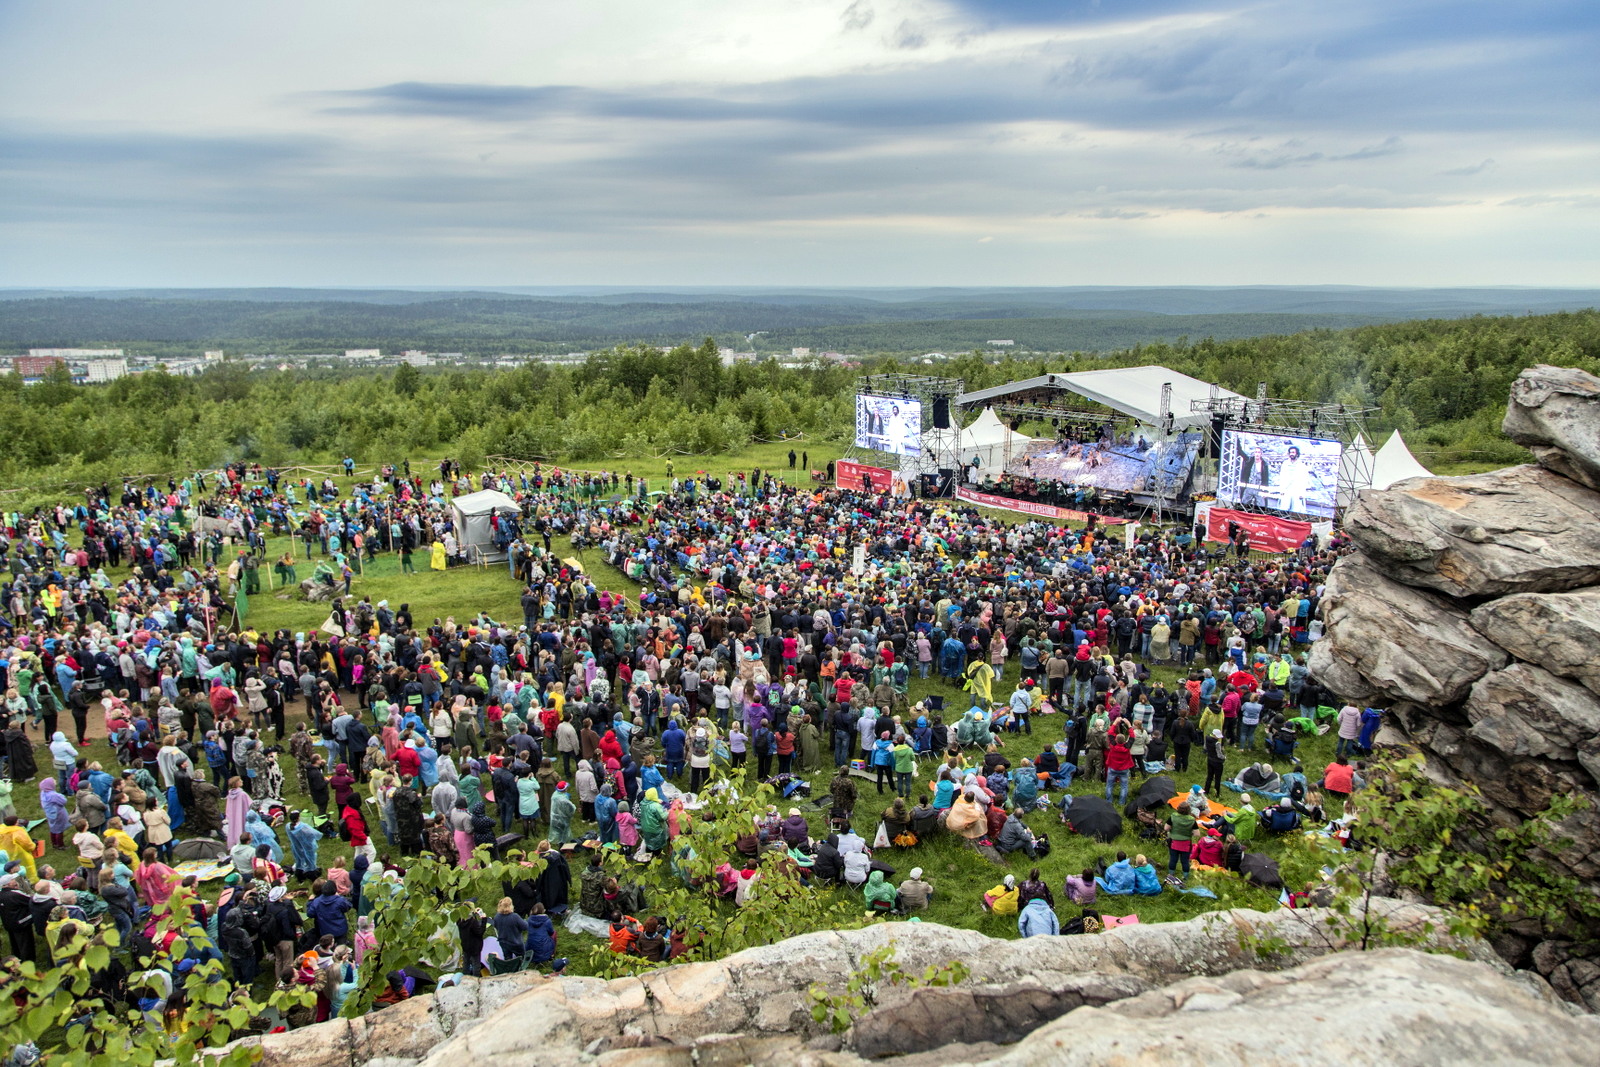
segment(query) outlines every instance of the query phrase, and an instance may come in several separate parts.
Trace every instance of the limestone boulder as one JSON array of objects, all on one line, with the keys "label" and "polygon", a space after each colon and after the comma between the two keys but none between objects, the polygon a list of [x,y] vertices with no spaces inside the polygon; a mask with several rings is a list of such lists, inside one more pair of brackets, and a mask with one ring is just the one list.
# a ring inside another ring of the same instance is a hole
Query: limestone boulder
[{"label": "limestone boulder", "polygon": [[1471,625],[1467,612],[1449,600],[1390,578],[1360,555],[1343,558],[1331,571],[1324,596],[1325,637],[1314,646],[1310,664],[1313,675],[1344,697],[1372,704],[1405,700],[1434,705],[1451,704],[1463,697],[1480,677],[1505,665],[1509,657]]},{"label": "limestone boulder", "polygon": [[1560,592],[1600,583],[1600,494],[1539,466],[1528,465],[1482,474],[1458,477],[1410,479],[1387,491],[1361,491],[1346,517],[1346,529],[1374,567],[1402,583],[1466,599],[1521,592]]},{"label": "limestone boulder", "polygon": [[1557,675],[1577,681],[1596,693],[1600,693],[1600,606],[1600,588],[1588,588],[1566,593],[1522,593],[1505,596],[1478,606],[1471,613],[1472,624],[1488,638],[1520,660],[1536,664]]},{"label": "limestone boulder", "polygon": [[1513,383],[1503,430],[1512,440],[1530,449],[1541,465],[1594,489],[1600,489],[1600,378],[1579,369],[1540,365],[1524,370]]},{"label": "limestone boulder", "polygon": [[1558,760],[1575,760],[1579,747],[1600,735],[1600,701],[1593,693],[1542,668],[1525,663],[1515,663],[1505,669],[1489,673],[1475,683],[1465,705],[1471,736],[1511,758],[1540,757]]}]

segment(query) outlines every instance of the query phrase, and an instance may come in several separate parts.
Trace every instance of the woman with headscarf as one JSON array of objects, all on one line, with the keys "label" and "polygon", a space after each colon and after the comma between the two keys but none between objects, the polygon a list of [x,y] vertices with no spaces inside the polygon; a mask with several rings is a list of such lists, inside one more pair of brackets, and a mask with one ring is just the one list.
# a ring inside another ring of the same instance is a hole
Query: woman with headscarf
[{"label": "woman with headscarf", "polygon": [[64,848],[64,834],[70,825],[69,806],[69,799],[58,790],[54,779],[47,777],[42,779],[39,787],[41,807],[46,818],[52,846],[56,848]]},{"label": "woman with headscarf", "polygon": [[247,817],[251,810],[249,794],[244,791],[242,779],[237,776],[229,779],[225,808],[225,819],[226,841],[230,848],[237,844],[242,833],[246,828]]},{"label": "woman with headscarf", "polygon": [[645,791],[638,815],[639,827],[645,849],[653,853],[663,852],[667,847],[668,839],[665,810],[660,802],[658,790],[650,789]]},{"label": "woman with headscarf", "polygon": [[460,798],[466,801],[470,810],[471,805],[483,800],[483,793],[481,777],[475,768],[475,762],[469,758],[463,760],[463,765],[460,769],[460,776],[456,784],[457,791]]},{"label": "woman with headscarf", "polygon": [[564,854],[549,841],[540,841],[534,857],[544,862],[544,868],[534,880],[534,886],[540,903],[547,913],[558,915],[565,912],[569,904],[571,879],[570,868]]}]

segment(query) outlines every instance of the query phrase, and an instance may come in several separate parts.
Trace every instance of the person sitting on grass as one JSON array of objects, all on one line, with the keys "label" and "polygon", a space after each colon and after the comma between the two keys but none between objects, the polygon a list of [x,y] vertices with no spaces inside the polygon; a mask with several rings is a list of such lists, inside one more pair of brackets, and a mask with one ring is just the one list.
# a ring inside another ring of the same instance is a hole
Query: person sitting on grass
[{"label": "person sitting on grass", "polygon": [[863,894],[868,911],[872,913],[885,913],[899,910],[899,901],[898,894],[894,886],[885,880],[884,872],[880,870],[872,870],[864,887]]},{"label": "person sitting on grass", "polygon": [[1302,816],[1294,808],[1291,799],[1285,796],[1274,806],[1263,810],[1260,819],[1261,828],[1271,833],[1285,833],[1292,832],[1301,826]]},{"label": "person sitting on grass", "polygon": [[1103,876],[1095,878],[1095,884],[1100,890],[1112,895],[1129,895],[1135,891],[1135,876],[1125,852],[1119,851],[1115,862],[1106,869]]},{"label": "person sitting on grass", "polygon": [[1134,893],[1142,895],[1159,895],[1162,891],[1161,881],[1153,865],[1149,863],[1144,855],[1140,854],[1135,857],[1132,868],[1134,880]]},{"label": "person sitting on grass", "polygon": [[902,908],[906,910],[922,910],[928,907],[934,892],[933,884],[923,879],[923,868],[915,867],[910,871],[909,875],[899,888],[899,895]]},{"label": "person sitting on grass", "polygon": [[1094,905],[1097,895],[1097,884],[1093,870],[1085,868],[1080,875],[1068,875],[1064,881],[1064,893],[1068,900],[1080,906]]},{"label": "person sitting on grass", "polygon": [[994,887],[983,895],[982,902],[985,910],[998,915],[1017,915],[1019,896],[1015,876],[1007,874],[1002,883]]},{"label": "person sitting on grass", "polygon": [[1019,911],[1018,926],[1019,935],[1023,938],[1045,935],[1058,935],[1062,932],[1059,920],[1049,903],[1043,897],[1034,897]]},{"label": "person sitting on grass", "polygon": [[1023,821],[1023,809],[1017,806],[1006,818],[995,843],[997,850],[1003,854],[1022,851],[1031,859],[1037,857],[1035,838],[1032,832]]}]

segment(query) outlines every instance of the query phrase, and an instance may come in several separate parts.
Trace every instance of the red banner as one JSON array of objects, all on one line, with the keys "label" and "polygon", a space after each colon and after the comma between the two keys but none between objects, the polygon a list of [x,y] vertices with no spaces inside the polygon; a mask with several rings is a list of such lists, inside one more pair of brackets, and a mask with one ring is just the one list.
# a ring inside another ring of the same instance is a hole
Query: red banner
[{"label": "red banner", "polygon": [[[1014,511],[1062,522],[1087,523],[1089,513],[1052,505],[1020,500],[981,492],[963,486],[957,488],[955,494],[957,499],[987,507]],[[1122,524],[1125,520],[1102,517],[1098,520],[1103,524]]]},{"label": "red banner", "polygon": [[1231,523],[1248,533],[1250,549],[1274,553],[1285,553],[1295,551],[1312,532],[1312,523],[1268,515],[1211,507],[1206,515],[1207,540],[1228,543]]},{"label": "red banner", "polygon": [[863,478],[869,479],[873,492],[886,492],[892,489],[897,475],[892,470],[840,459],[836,464],[835,471],[837,487],[860,492],[863,487]]}]

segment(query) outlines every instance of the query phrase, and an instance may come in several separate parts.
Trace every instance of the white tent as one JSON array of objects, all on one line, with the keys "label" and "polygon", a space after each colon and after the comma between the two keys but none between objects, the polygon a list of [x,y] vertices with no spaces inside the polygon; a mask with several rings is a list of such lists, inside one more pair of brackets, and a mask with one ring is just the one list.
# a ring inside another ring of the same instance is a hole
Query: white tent
[{"label": "white tent", "polygon": [[1395,431],[1374,456],[1372,489],[1385,489],[1402,480],[1415,477],[1432,477],[1432,472],[1428,471],[1412,454],[1398,431]]},{"label": "white tent", "polygon": [[982,476],[995,476],[1003,471],[1007,460],[1007,441],[1011,458],[1019,457],[1033,439],[1011,429],[1000,420],[992,408],[985,408],[979,417],[961,431],[957,457],[961,465],[969,468],[976,457]]},{"label": "white tent", "polygon": [[492,562],[507,559],[507,553],[495,546],[490,521],[491,515],[516,516],[520,514],[520,508],[516,501],[505,493],[493,490],[485,490],[454,498],[452,508],[456,533],[461,545],[460,551],[471,562]]}]

